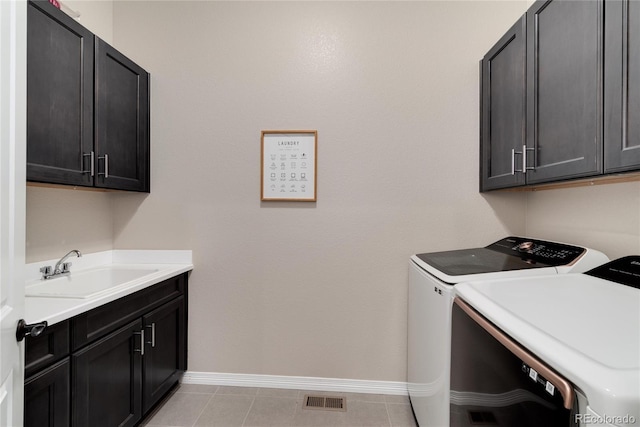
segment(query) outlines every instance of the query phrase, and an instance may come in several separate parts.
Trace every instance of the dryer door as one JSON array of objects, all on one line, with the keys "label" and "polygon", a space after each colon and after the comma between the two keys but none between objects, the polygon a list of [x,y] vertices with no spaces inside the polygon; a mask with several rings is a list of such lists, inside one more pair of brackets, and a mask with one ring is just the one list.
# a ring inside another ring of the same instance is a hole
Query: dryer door
[{"label": "dryer door", "polygon": [[455,298],[452,313],[451,384],[450,399],[450,427],[458,427],[482,424],[519,427],[558,427],[577,426],[575,414],[577,405],[574,390],[571,384],[509,337],[460,299]]}]

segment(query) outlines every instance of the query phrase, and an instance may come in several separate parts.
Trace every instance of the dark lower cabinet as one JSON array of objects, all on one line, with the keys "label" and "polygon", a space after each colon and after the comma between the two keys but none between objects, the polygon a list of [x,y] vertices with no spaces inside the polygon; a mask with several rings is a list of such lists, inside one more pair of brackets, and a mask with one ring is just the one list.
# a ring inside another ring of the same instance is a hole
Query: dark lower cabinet
[{"label": "dark lower cabinet", "polygon": [[176,385],[187,368],[187,290],[188,272],[49,327],[39,338],[28,337],[26,342],[27,378],[25,382],[25,426],[121,427],[138,425],[147,413]]},{"label": "dark lower cabinet", "polygon": [[25,376],[27,378],[31,376],[58,361],[68,356],[70,351],[69,322],[70,321],[66,320],[48,327],[36,338],[30,336],[26,337]]},{"label": "dark lower cabinet", "polygon": [[185,325],[186,320],[184,298],[182,297],[164,305],[143,317],[143,322],[145,333],[145,350],[143,362],[143,412],[148,411],[163,396],[173,387],[186,367],[186,355],[183,350],[186,344]]},{"label": "dark lower cabinet", "polygon": [[25,380],[25,404],[24,423],[25,427],[68,427],[70,423],[70,365],[68,357],[59,362]]},{"label": "dark lower cabinet", "polygon": [[141,369],[142,361],[142,322],[138,320],[129,324],[95,343],[71,355],[72,365],[73,390],[72,403],[72,426],[79,426],[111,427],[116,426],[126,427],[133,426],[141,419],[142,413],[141,397],[142,387]]}]

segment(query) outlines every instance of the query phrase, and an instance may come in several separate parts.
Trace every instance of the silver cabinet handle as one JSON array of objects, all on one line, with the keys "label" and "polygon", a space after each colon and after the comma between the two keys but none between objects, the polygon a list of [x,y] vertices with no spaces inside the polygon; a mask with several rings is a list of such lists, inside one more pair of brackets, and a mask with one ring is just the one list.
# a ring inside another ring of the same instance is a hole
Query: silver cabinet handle
[{"label": "silver cabinet handle", "polygon": [[109,177],[109,161],[108,154],[106,154],[102,157],[98,157],[98,160],[104,160],[104,173],[100,173],[99,171],[98,175],[104,175],[105,179]]},{"label": "silver cabinet handle", "polygon": [[146,342],[149,344],[151,344],[152,348],[155,348],[155,344],[156,338],[155,340],[156,332],[156,325],[154,321],[151,325],[147,325],[146,328],[150,328],[151,330],[151,340]]},{"label": "silver cabinet handle", "polygon": [[140,352],[141,356],[144,356],[145,340],[145,336],[144,329],[143,330],[132,333],[135,335],[140,335],[141,338],[140,341],[141,346],[140,349],[134,349],[135,352]]},{"label": "silver cabinet handle", "polygon": [[535,151],[535,148],[527,148],[526,145],[523,145],[522,152],[523,159],[522,162],[522,171],[525,175],[528,170],[535,170],[535,166],[533,167],[528,167],[527,164],[527,151]]},{"label": "silver cabinet handle", "polygon": [[[95,158],[94,151],[89,152],[91,153],[87,153],[83,154],[82,167],[82,173],[90,173],[90,177],[94,177],[95,173],[94,162],[95,162]],[[90,158],[90,169],[88,170],[84,170],[84,157],[86,157],[89,156]]]},{"label": "silver cabinet handle", "polygon": [[523,155],[523,159],[525,156],[522,152],[515,151],[515,149],[512,149],[511,152],[511,161],[512,159],[511,166],[511,175],[515,175],[516,172],[523,172],[523,170],[516,169],[515,166],[515,156],[518,155]]}]

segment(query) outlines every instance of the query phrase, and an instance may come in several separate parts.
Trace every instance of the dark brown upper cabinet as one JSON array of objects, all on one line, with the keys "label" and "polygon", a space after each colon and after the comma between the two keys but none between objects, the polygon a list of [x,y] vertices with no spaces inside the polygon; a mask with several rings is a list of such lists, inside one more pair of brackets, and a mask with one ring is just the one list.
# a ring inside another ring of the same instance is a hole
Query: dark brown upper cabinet
[{"label": "dark brown upper cabinet", "polygon": [[527,12],[487,54],[482,61],[481,84],[481,150],[480,191],[596,176],[603,173],[603,122],[604,14],[602,1],[539,0],[533,4]]},{"label": "dark brown upper cabinet", "polygon": [[526,183],[533,184],[595,175],[602,173],[602,91],[603,1],[542,0],[535,3],[527,12],[527,147],[526,152],[527,162]]},{"label": "dark brown upper cabinet", "polygon": [[84,170],[89,168],[89,162],[83,155],[93,150],[94,35],[76,21],[47,2],[30,2],[28,3],[27,82],[27,179],[41,182],[87,186],[93,185],[93,178]]},{"label": "dark brown upper cabinet", "polygon": [[95,50],[95,152],[94,157],[96,162],[95,183],[96,187],[149,192],[149,75],[146,71],[105,42],[96,37]]},{"label": "dark brown upper cabinet", "polygon": [[605,90],[604,94],[605,122],[604,130],[605,148],[604,156],[605,174],[640,169],[640,89],[640,20],[640,2],[626,0],[605,1]]},{"label": "dark brown upper cabinet", "polygon": [[526,175],[515,172],[522,170],[522,151],[526,141],[526,16],[523,16],[496,44],[486,55],[481,63],[481,190],[489,190],[524,185]]},{"label": "dark brown upper cabinet", "polygon": [[46,1],[36,0],[28,2],[27,77],[27,180],[34,182],[146,192],[150,192],[149,166],[150,142],[149,73],[97,37],[73,19]]}]

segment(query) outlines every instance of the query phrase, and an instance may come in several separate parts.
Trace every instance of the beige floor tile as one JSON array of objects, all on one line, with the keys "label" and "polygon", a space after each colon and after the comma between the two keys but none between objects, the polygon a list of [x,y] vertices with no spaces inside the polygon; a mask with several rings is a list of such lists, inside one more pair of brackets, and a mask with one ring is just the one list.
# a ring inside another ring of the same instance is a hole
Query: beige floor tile
[{"label": "beige floor tile", "polygon": [[257,395],[259,389],[255,387],[246,387],[224,386],[219,386],[218,390],[217,390],[216,394],[226,394],[245,395],[249,395],[253,396]]},{"label": "beige floor tile", "polygon": [[300,400],[296,399],[264,396],[256,396],[254,402],[244,423],[246,427],[254,426],[258,427],[275,426],[291,426],[293,421],[296,408]]},{"label": "beige floor tile", "polygon": [[410,401],[408,395],[384,395],[385,397],[385,403],[404,404],[410,404]]},{"label": "beige floor tile", "polygon": [[286,389],[264,388],[259,388],[257,395],[260,396],[278,397],[287,398],[291,398],[295,399],[295,398],[299,397],[299,390],[291,389]]},{"label": "beige floor tile", "polygon": [[385,403],[354,401],[347,401],[347,425],[354,427],[358,426],[367,427],[390,427],[390,422]]},{"label": "beige floor tile", "polygon": [[385,403],[385,396],[380,394],[358,393],[344,393],[348,401],[355,401],[370,402]]},{"label": "beige floor tile", "polygon": [[189,384],[180,384],[176,392],[190,393],[213,394],[217,391],[219,387],[214,385]]},{"label": "beige floor tile", "polygon": [[347,426],[347,412],[329,411],[313,409],[302,409],[302,402],[300,402],[295,414],[292,425],[296,427],[324,427]]},{"label": "beige floor tile", "polygon": [[149,426],[163,426],[190,427],[194,424],[213,395],[190,393],[174,393],[145,424]]},{"label": "beige floor tile", "polygon": [[253,396],[228,394],[226,395],[220,394],[213,397],[206,406],[197,420],[195,426],[199,427],[209,426],[213,427],[217,426],[228,427],[241,427],[252,405],[255,398]]}]

